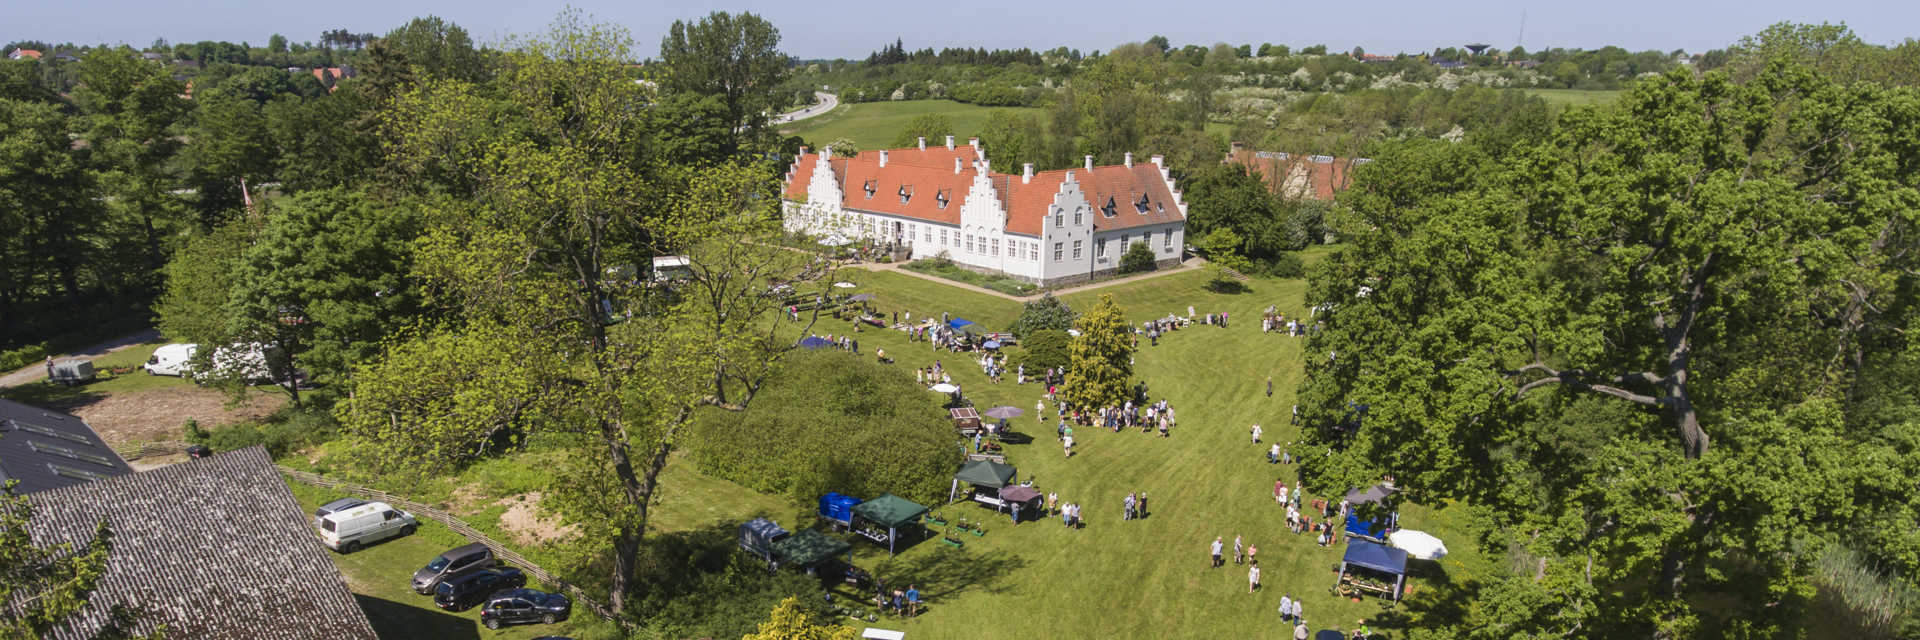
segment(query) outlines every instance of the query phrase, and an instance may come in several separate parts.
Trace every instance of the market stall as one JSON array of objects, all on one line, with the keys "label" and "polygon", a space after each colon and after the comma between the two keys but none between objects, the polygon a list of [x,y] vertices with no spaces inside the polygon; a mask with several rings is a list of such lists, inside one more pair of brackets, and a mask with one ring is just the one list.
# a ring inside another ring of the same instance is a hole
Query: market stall
[{"label": "market stall", "polygon": [[1386,507],[1385,500],[1396,491],[1392,486],[1381,484],[1363,489],[1351,489],[1345,496],[1348,507],[1345,524],[1345,532],[1348,537],[1359,538],[1383,544],[1388,536],[1398,526],[1398,513]]},{"label": "market stall", "polygon": [[1402,550],[1371,542],[1355,540],[1350,542],[1342,562],[1335,591],[1344,596],[1355,596],[1368,592],[1380,594],[1398,601],[1404,582],[1408,554]]},{"label": "market stall", "polygon": [[887,494],[861,503],[852,508],[854,518],[853,531],[875,542],[887,544],[890,555],[896,551],[898,541],[903,529],[918,525],[919,519],[929,511],[926,507],[891,494]]},{"label": "market stall", "polygon": [[1010,485],[1002,488],[999,492],[999,498],[1002,502],[1005,510],[1012,514],[1016,523],[1020,520],[1019,514],[1024,511],[1033,509],[1042,500],[1042,494],[1036,489],[1030,486],[1020,485]]},{"label": "market stall", "polygon": [[770,544],[770,552],[780,563],[803,568],[810,576],[818,565],[850,552],[852,547],[850,543],[827,535],[815,530],[805,529]]},{"label": "market stall", "polygon": [[956,499],[958,483],[965,482],[977,488],[993,489],[997,500],[997,490],[1007,486],[1017,475],[1017,470],[1013,466],[988,460],[977,460],[966,464],[954,475],[949,498],[949,505]]}]

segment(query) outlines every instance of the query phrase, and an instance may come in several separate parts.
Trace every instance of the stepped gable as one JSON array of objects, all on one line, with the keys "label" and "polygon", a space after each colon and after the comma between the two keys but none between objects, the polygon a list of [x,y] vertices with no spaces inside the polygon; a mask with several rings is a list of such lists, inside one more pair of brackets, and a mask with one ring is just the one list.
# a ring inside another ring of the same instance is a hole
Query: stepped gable
[{"label": "stepped gable", "polygon": [[102,520],[113,529],[113,547],[97,588],[71,625],[53,631],[49,637],[58,640],[90,638],[103,628],[114,605],[137,607],[145,613],[130,631],[144,635],[166,625],[168,637],[207,640],[373,640],[377,634],[263,447],[254,446],[158,469],[42,491],[27,496],[36,512],[28,528],[34,545],[44,548],[63,543],[81,546],[93,541]]},{"label": "stepped gable", "polygon": [[[995,175],[995,186],[1000,193],[1007,216],[1007,232],[1038,237],[1042,235],[1045,221],[1069,171],[1065,170],[1037,172],[1029,182],[1023,184],[1021,175]],[[1076,179],[1085,175],[1086,171],[1075,169]]]},{"label": "stepped gable", "polygon": [[808,188],[811,183],[811,177],[818,161],[818,154],[809,154],[803,149],[801,154],[797,156],[793,165],[788,172],[783,194],[788,199],[803,201],[808,200]]}]

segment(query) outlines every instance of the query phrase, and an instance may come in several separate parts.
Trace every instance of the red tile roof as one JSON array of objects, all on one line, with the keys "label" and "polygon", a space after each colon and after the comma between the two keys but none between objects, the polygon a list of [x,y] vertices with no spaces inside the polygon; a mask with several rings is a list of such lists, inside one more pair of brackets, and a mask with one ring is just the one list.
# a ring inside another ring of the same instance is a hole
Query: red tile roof
[{"label": "red tile roof", "polygon": [[1293,155],[1285,158],[1273,153],[1242,150],[1230,154],[1228,161],[1245,167],[1269,186],[1273,192],[1287,198],[1307,198],[1329,202],[1338,191],[1344,190],[1350,183],[1352,169],[1358,163],[1352,158],[1333,158],[1328,162],[1315,162],[1308,156]]},{"label": "red tile roof", "polygon": [[31,58],[37,60],[42,58],[43,54],[39,50],[23,49],[17,49],[9,56],[14,59],[25,58]]},{"label": "red tile roof", "polygon": [[[846,209],[900,216],[953,225],[960,223],[960,212],[977,171],[972,164],[979,155],[974,147],[958,145],[952,149],[931,145],[927,148],[889,149],[887,166],[879,166],[879,150],[863,152],[854,158],[834,157],[829,163],[843,192],[842,206]],[[992,185],[1007,215],[1006,232],[1040,236],[1045,220],[1067,174],[1072,173],[1092,208],[1095,230],[1120,229],[1181,221],[1184,217],[1156,164],[1138,163],[1131,168],[1121,165],[1038,172],[1026,183],[1019,174],[989,173]],[[805,200],[818,154],[802,154],[787,177],[783,192],[790,199]],[[900,200],[901,189],[908,188],[911,196],[904,204]],[[1111,200],[1114,215],[1108,218],[1103,211]],[[955,157],[963,164],[959,174],[952,169]],[[940,194],[946,194],[947,206],[940,207]],[[868,198],[868,182],[872,182],[873,196]]]}]

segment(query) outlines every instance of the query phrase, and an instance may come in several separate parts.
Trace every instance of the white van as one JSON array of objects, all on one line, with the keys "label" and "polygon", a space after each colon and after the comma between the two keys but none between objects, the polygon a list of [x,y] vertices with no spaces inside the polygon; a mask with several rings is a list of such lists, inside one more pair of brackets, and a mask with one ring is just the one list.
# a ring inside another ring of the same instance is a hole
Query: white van
[{"label": "white van", "polygon": [[197,352],[198,345],[189,343],[175,343],[162,346],[156,349],[143,368],[151,375],[186,376],[190,371],[190,361]]},{"label": "white van", "polygon": [[211,360],[212,369],[219,377],[236,378],[248,384],[271,382],[273,377],[266,361],[266,346],[259,343],[246,343],[217,348],[212,355]]},{"label": "white van", "polygon": [[396,509],[383,502],[370,502],[346,510],[329,513],[319,518],[319,534],[324,544],[337,552],[348,553],[355,551],[372,542],[413,533],[418,527],[416,518],[407,512]]}]

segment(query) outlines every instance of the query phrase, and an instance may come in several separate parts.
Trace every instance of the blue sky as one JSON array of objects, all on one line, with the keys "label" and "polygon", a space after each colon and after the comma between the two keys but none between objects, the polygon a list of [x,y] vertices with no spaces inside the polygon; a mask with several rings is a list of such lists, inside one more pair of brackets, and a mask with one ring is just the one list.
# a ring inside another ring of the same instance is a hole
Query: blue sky
[{"label": "blue sky", "polygon": [[[1845,22],[1868,42],[1889,44],[1920,36],[1920,3],[1909,0],[1748,0],[1528,2],[1517,0],[1452,1],[1252,0],[1233,2],[1110,0],[947,1],[855,0],[749,0],[731,3],[577,0],[573,4],[599,19],[631,29],[642,55],[657,55],[659,39],[673,20],[697,17],[713,10],[750,11],[770,19],[783,33],[782,49],[801,57],[861,57],[898,37],[910,48],[960,46],[1045,49],[1064,45],[1088,51],[1162,34],[1176,44],[1326,44],[1336,51],[1359,45],[1374,53],[1412,52],[1478,41],[1509,49],[1520,36],[1525,11],[1524,45],[1533,50],[1549,46],[1595,48],[1610,44],[1637,49],[1702,51],[1723,46],[1776,22]],[[326,29],[383,33],[417,15],[435,14],[461,24],[483,42],[541,30],[564,5],[495,0],[470,1],[337,0],[315,3],[263,2],[256,0],[14,0],[0,6],[0,41],[31,39],[56,42],[146,44],[161,36],[173,41],[224,40],[263,43],[275,32],[297,41],[313,41]]]}]

